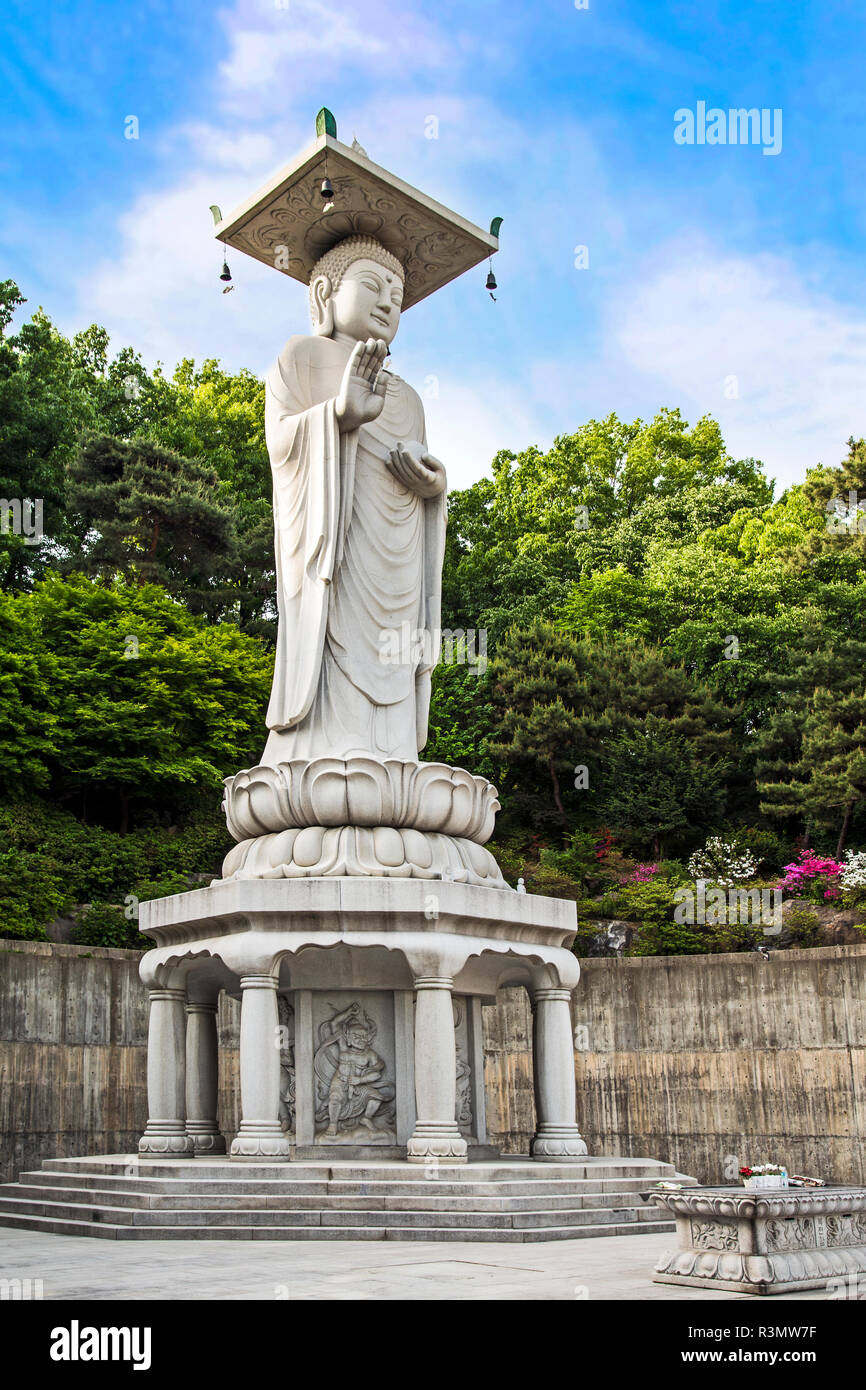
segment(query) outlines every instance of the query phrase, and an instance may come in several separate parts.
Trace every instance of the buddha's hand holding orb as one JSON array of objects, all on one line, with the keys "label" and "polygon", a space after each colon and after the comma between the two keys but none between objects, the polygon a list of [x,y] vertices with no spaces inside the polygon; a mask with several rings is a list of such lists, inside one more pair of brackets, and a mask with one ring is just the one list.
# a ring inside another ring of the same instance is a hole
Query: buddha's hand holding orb
[{"label": "buddha's hand holding orb", "polygon": [[416,441],[398,444],[391,452],[385,462],[392,475],[410,491],[425,499],[434,497],[443,492],[446,486],[446,475],[444,466],[437,458],[426,451],[423,445]]}]

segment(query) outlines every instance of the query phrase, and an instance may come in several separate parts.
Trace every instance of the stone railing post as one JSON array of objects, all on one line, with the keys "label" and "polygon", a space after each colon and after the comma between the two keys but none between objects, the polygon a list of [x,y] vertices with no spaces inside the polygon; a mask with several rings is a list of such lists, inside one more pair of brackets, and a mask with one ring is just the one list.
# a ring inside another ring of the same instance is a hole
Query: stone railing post
[{"label": "stone railing post", "polygon": [[286,1160],[290,1155],[290,1145],[281,1128],[279,1115],[280,1061],[278,1030],[277,978],[269,974],[248,974],[241,977],[242,1000],[240,1034],[240,1071],[242,1119],[238,1133],[231,1146],[231,1158],[244,1160],[257,1159]]},{"label": "stone railing post", "polygon": [[186,1132],[192,1138],[196,1156],[225,1154],[225,1138],[220,1132],[217,1120],[218,1064],[217,1002],[190,1001],[186,1005]]},{"label": "stone railing post", "polygon": [[145,1131],[139,1142],[139,1153],[143,1155],[174,1156],[191,1156],[194,1152],[194,1144],[185,1127],[185,1010],[186,994],[183,988],[157,988],[149,991],[150,1002],[147,1056],[148,1121]]},{"label": "stone railing post", "polygon": [[574,1055],[570,1007],[571,991],[564,988],[542,988],[534,991],[533,1008],[533,1067],[538,1128],[532,1144],[532,1157],[538,1161],[565,1162],[586,1155],[587,1149],[576,1122]]},{"label": "stone railing post", "polygon": [[467,1162],[467,1146],[456,1123],[456,1052],[452,994],[453,979],[447,976],[425,976],[414,979],[416,1002],[414,1033],[414,1058],[416,1109],[415,1128],[407,1147],[407,1160],[418,1163],[434,1160],[449,1163]]}]

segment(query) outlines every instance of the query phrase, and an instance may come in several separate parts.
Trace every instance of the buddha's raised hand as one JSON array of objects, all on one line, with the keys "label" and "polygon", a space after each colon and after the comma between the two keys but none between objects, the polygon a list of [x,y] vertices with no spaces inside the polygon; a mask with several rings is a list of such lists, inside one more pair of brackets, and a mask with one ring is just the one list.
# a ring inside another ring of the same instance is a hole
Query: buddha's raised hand
[{"label": "buddha's raised hand", "polygon": [[387,383],[381,369],[388,352],[387,344],[383,340],[370,338],[365,341],[359,341],[353,349],[345,368],[339,392],[336,399],[336,415],[340,431],[345,433],[377,418],[381,412],[384,404]]}]

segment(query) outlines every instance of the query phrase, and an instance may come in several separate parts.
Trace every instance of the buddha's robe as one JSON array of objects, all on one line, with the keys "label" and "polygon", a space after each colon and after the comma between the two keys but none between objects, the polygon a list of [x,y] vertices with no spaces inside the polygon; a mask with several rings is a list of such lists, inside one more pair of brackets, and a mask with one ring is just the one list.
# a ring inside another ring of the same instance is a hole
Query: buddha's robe
[{"label": "buddha's robe", "polygon": [[[389,372],[384,407],[377,420],[341,435],[334,408],[350,348],[323,337],[292,337],[268,375],[266,385],[266,436],[273,476],[277,593],[279,618],[275,673],[267,720],[270,734],[262,762],[271,765],[290,759],[360,755],[416,761],[427,740],[431,671],[439,655],[441,580],[446,514],[445,493],[427,501],[410,491],[386,468],[386,459],[396,444],[418,441],[426,447],[423,405],[414,389]],[[393,633],[411,635],[395,661]]]}]

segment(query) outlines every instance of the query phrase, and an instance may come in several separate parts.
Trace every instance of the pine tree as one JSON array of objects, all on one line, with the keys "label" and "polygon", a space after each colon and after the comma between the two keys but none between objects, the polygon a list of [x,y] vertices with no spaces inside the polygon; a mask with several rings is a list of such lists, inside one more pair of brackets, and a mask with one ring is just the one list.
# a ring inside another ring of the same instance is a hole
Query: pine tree
[{"label": "pine tree", "polygon": [[231,600],[230,577],[239,553],[233,509],[220,494],[218,478],[207,466],[142,439],[126,441],[95,434],[86,440],[70,470],[69,504],[78,517],[78,545],[66,568],[109,579],[120,577],[142,584],[155,582],[186,602],[191,611],[218,616]]},{"label": "pine tree", "polygon": [[[658,844],[665,835],[710,824],[723,805],[725,781],[733,759],[731,730],[736,714],[662,651],[635,640],[596,642],[572,637],[540,621],[526,630],[509,632],[493,663],[494,695],[500,720],[489,750],[504,761],[518,786],[528,780],[537,786],[546,777],[560,823],[568,824],[567,797],[571,812],[626,830],[644,844]],[[641,810],[631,814],[621,784],[637,787],[643,777]],[[571,794],[572,778],[580,799]]]},{"label": "pine tree", "polygon": [[803,825],[808,840],[816,830],[834,830],[837,836],[836,854],[842,855],[853,816],[866,795],[866,697],[863,674],[866,657],[866,643],[852,639],[829,648],[819,647],[820,634],[812,630],[789,671],[768,678],[768,686],[777,690],[777,704],[757,738],[756,774],[762,812],[778,821]]}]

